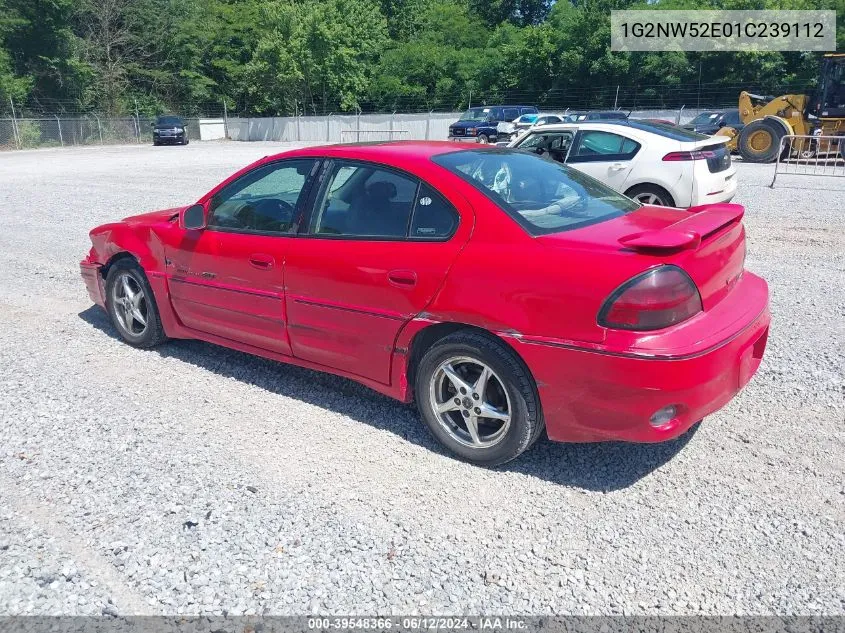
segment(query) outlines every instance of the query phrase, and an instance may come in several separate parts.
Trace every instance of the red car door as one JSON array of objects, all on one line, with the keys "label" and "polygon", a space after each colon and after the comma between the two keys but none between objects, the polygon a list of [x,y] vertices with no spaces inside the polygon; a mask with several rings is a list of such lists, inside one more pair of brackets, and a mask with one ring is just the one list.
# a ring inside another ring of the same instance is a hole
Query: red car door
[{"label": "red car door", "polygon": [[307,231],[291,243],[287,253],[285,272],[288,329],[293,356],[389,384],[390,365],[395,339],[403,325],[425,308],[440,287],[451,264],[470,233],[471,218],[462,219],[454,206],[427,184],[403,172],[359,161],[334,160],[327,165],[320,189],[316,192]]},{"label": "red car door", "polygon": [[175,312],[184,325],[193,329],[276,352],[290,354],[291,350],[287,334],[284,295],[284,263],[289,244],[296,239],[293,234],[317,164],[315,159],[291,159],[260,165],[224,187],[207,202],[207,228],[199,230],[183,230],[175,226],[172,236],[165,245],[170,297]]}]

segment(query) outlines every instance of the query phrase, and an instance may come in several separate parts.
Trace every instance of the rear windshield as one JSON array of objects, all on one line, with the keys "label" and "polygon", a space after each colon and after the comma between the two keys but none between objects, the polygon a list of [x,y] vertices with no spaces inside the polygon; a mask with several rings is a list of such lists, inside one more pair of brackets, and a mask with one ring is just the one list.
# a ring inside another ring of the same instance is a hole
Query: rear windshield
[{"label": "rear windshield", "polygon": [[461,151],[433,156],[432,160],[466,180],[512,217],[532,235],[540,235],[565,231],[612,219],[639,208],[639,204],[623,196],[583,173],[557,162],[545,159],[531,153],[507,149]]},{"label": "rear windshield", "polygon": [[649,121],[639,121],[629,120],[628,125],[633,128],[648,131],[673,140],[684,142],[704,140],[710,137],[696,132],[673,125]]}]

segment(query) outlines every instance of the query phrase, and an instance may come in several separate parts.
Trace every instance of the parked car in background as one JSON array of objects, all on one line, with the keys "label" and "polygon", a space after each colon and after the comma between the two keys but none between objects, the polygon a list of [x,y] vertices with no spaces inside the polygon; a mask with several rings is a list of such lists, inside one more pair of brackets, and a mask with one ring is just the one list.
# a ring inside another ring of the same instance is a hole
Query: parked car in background
[{"label": "parked car in background", "polygon": [[510,123],[504,122],[499,124],[498,129],[500,143],[503,136],[507,137],[505,143],[514,139],[521,133],[530,128],[544,125],[552,123],[561,123],[564,119],[563,115],[547,114],[540,114],[532,113],[522,115]]},{"label": "parked car in background", "polygon": [[589,122],[551,125],[531,129],[508,146],[533,152],[579,169],[618,191],[644,204],[675,207],[690,207],[704,204],[730,201],[736,193],[736,168],[732,164],[726,137],[710,137],[677,127],[629,120],[613,122]]},{"label": "parked car in background", "polygon": [[566,113],[564,116],[564,122],[597,121],[605,121],[628,120],[628,115],[624,112],[616,110],[612,111],[579,111]]},{"label": "parked car in background", "polygon": [[634,120],[647,123],[653,123],[672,126],[676,125],[676,122],[664,119],[647,118],[645,119],[634,119]]},{"label": "parked car in background", "polygon": [[[546,432],[550,440],[658,442],[675,438],[724,405],[749,382],[762,361],[769,327],[767,282],[744,270],[745,242],[741,205],[723,205],[691,212],[637,204],[577,170],[522,151],[442,142],[394,142],[305,148],[263,158],[226,179],[193,204],[131,217],[92,229],[90,250],[79,266],[91,300],[105,308],[118,335],[129,345],[146,349],[170,338],[197,339],[280,361],[346,377],[406,403],[414,401],[433,436],[460,458],[491,467],[518,457]],[[131,375],[114,379],[131,385]]]},{"label": "parked car in background", "polygon": [[174,144],[187,145],[189,142],[186,125],[180,117],[171,115],[163,115],[158,117],[152,124],[153,128],[153,144],[157,146],[164,144]]},{"label": "parked car in background", "polygon": [[551,114],[541,114],[534,123],[534,126],[541,126],[545,125],[565,122],[565,115]]},{"label": "parked car in background", "polygon": [[462,115],[460,120],[449,126],[448,140],[455,141],[486,143],[494,143],[500,140],[510,140],[510,132],[499,132],[499,123],[505,122],[509,123],[526,114],[538,114],[538,110],[535,106],[515,105],[511,106],[487,106],[470,108]]},{"label": "parked car in background", "polygon": [[691,130],[706,135],[714,135],[724,127],[729,127],[734,129],[738,132],[745,127],[740,117],[739,110],[735,108],[726,110],[702,112],[698,115],[690,122],[681,126],[685,129]]}]

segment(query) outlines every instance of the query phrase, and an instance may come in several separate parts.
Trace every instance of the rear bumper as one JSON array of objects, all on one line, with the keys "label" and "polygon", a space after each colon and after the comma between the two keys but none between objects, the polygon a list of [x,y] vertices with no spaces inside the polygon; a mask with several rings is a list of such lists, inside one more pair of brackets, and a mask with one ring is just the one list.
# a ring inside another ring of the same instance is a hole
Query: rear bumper
[{"label": "rear bumper", "polygon": [[80,272],[91,300],[100,306],[105,307],[105,302],[104,281],[100,272],[101,264],[91,261],[86,258],[80,262]]},{"label": "rear bumper", "polygon": [[703,161],[696,161],[702,163],[700,170],[694,179],[690,206],[729,202],[735,196],[737,188],[737,177],[736,168],[732,166],[731,168],[722,172],[710,173]]},{"label": "rear bumper", "polygon": [[[616,440],[635,442],[657,442],[672,439],[682,434],[698,421],[726,405],[750,380],[759,367],[767,343],[770,320],[767,286],[762,279],[746,273],[749,282],[733,299],[753,304],[742,319],[726,328],[724,324],[712,324],[714,330],[719,330],[720,341],[710,343],[707,349],[691,351],[690,347],[674,351],[665,349],[652,356],[595,351],[521,340],[511,342],[525,360],[536,379],[549,438],[556,441],[581,442]],[[668,405],[676,405],[677,416],[662,427],[655,428],[648,422],[653,413]]]}]

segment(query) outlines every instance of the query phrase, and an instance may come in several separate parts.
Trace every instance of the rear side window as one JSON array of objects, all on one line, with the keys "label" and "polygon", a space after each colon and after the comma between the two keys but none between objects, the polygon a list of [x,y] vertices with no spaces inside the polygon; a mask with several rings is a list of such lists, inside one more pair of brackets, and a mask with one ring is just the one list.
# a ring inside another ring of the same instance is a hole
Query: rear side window
[{"label": "rear side window", "polygon": [[360,164],[347,164],[339,160],[333,166],[312,223],[312,232],[324,236],[386,238],[405,238],[418,184],[415,180],[391,171]]},{"label": "rear side window", "polygon": [[409,235],[410,239],[442,239],[450,237],[454,232],[458,223],[458,215],[451,205],[428,185],[422,182],[419,189],[413,214]]},{"label": "rear side window", "polygon": [[520,116],[519,110],[516,108],[504,108],[504,120],[508,121],[512,121]]},{"label": "rear side window", "polygon": [[535,114],[538,112],[536,107],[524,107],[519,110],[523,114]]},{"label": "rear side window", "polygon": [[640,144],[633,140],[620,135],[602,131],[589,130],[582,132],[574,150],[570,155],[570,162],[582,162],[612,160],[624,160],[633,158],[640,148]]},{"label": "rear side window", "polygon": [[311,223],[311,232],[321,237],[335,237],[365,240],[386,240],[395,239],[430,240],[446,239],[452,235],[458,224],[458,214],[444,198],[428,185],[409,175],[363,162],[334,161],[317,203]]}]

